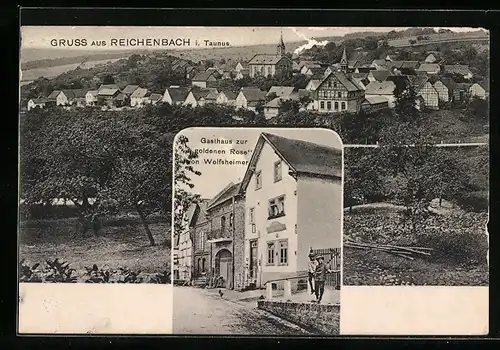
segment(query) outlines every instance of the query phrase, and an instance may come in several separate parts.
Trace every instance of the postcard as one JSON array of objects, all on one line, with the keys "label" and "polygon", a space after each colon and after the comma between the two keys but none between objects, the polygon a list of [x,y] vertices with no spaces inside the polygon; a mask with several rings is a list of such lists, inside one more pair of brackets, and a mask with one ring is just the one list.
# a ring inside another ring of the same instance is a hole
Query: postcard
[{"label": "postcard", "polygon": [[484,335],[488,333],[489,247],[487,226],[489,215],[489,32],[481,28],[411,27],[78,27],[22,26],[21,33],[19,122],[19,191],[18,267],[19,285],[18,330],[20,335],[49,334],[309,335]]}]

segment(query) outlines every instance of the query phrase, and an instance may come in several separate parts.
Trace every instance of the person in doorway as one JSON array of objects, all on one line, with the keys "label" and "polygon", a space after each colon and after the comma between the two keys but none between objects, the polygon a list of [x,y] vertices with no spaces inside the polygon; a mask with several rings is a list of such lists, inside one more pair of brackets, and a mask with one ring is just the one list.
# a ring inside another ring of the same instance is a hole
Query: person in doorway
[{"label": "person in doorway", "polygon": [[326,279],[326,274],[330,272],[325,263],[324,262],[324,258],[322,255],[318,255],[316,259],[318,263],[317,264],[315,272],[315,288],[316,302],[319,303],[321,302],[324,292],[325,283]]},{"label": "person in doorway", "polygon": [[310,259],[308,266],[308,282],[310,286],[311,290],[311,294],[315,294],[315,287],[314,280],[316,269],[317,263],[315,255],[311,252],[309,255],[309,259]]}]

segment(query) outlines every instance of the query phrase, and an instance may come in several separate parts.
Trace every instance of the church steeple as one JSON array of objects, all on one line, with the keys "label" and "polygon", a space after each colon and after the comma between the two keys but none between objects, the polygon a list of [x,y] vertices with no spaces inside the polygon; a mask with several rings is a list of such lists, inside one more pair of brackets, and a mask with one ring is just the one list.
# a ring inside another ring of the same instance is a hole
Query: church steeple
[{"label": "church steeple", "polygon": [[342,71],[347,74],[348,64],[346,52],[345,46],[344,48],[342,58],[340,62],[341,70]]},{"label": "church steeple", "polygon": [[283,41],[282,31],[281,33],[280,40],[278,45],[277,48],[277,54],[278,56],[282,56],[285,55],[285,45]]}]

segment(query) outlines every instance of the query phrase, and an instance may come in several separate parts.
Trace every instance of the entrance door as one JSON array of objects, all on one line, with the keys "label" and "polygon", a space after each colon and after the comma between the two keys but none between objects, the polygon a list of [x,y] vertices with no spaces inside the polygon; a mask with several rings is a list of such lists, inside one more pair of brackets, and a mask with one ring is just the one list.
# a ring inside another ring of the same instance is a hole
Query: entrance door
[{"label": "entrance door", "polygon": [[216,258],[216,272],[218,276],[223,278],[224,283],[224,287],[229,288],[232,283],[232,256],[229,250],[223,249],[217,253]]},{"label": "entrance door", "polygon": [[257,274],[258,262],[257,239],[252,241],[250,241],[250,278],[255,278]]}]

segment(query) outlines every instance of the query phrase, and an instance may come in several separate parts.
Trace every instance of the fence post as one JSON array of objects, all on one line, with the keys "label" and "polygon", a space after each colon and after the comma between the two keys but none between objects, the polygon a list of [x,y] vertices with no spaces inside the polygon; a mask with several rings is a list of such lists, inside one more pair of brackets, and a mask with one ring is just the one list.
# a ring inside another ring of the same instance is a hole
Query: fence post
[{"label": "fence post", "polygon": [[273,298],[272,283],[267,283],[266,286],[266,295],[267,299],[271,299]]},{"label": "fence post", "polygon": [[284,283],[284,299],[287,300],[291,298],[291,284],[290,280],[285,280]]}]

